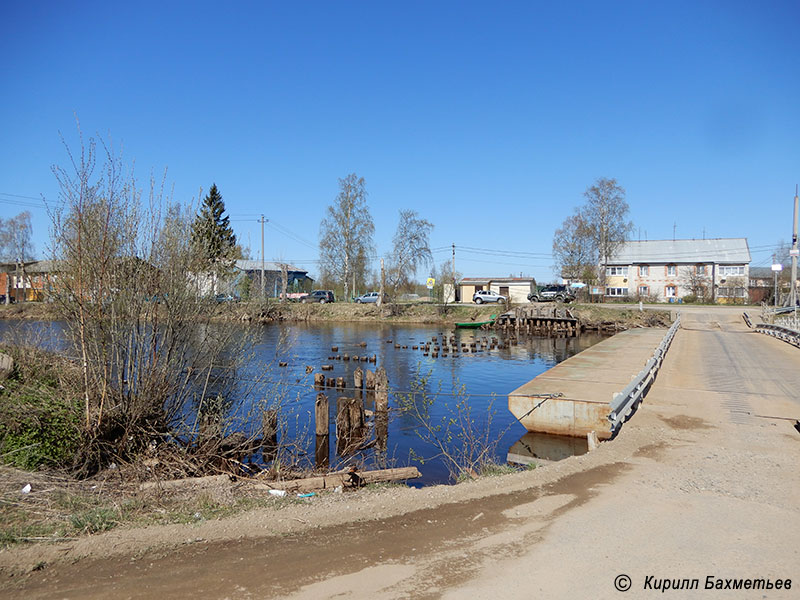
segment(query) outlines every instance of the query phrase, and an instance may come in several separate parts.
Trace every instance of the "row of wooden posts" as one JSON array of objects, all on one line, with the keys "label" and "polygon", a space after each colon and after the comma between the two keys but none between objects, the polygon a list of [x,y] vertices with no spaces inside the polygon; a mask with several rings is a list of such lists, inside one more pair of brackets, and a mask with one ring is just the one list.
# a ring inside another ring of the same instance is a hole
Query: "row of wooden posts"
[{"label": "row of wooden posts", "polygon": [[579,323],[577,319],[561,318],[533,317],[529,318],[525,317],[518,317],[513,319],[505,319],[495,324],[495,327],[501,329],[505,332],[514,331],[519,334],[522,333],[552,337],[573,337],[577,335],[579,331]]},{"label": "row of wooden posts", "polygon": [[[337,453],[341,455],[349,454],[370,444],[364,400],[364,393],[374,393],[375,410],[374,415],[375,445],[380,452],[386,450],[388,434],[388,380],[385,370],[381,367],[375,372],[356,369],[352,396],[337,396],[334,421]],[[315,420],[316,448],[315,455],[317,466],[327,466],[329,462],[330,422],[330,404],[328,396],[323,392],[318,392],[315,403]],[[319,374],[315,376],[315,387],[334,387],[338,390],[346,390],[345,377],[327,378]]]}]

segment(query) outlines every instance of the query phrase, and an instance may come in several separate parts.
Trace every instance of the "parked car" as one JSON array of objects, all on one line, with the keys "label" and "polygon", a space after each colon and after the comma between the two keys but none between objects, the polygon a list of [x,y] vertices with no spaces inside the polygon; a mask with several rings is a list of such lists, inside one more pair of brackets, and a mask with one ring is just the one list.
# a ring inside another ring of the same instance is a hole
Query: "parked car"
[{"label": "parked car", "polygon": [[[378,292],[369,292],[353,299],[357,303],[377,303],[380,293]],[[383,300],[386,301],[387,299],[385,293]]]},{"label": "parked car", "polygon": [[487,302],[506,303],[507,299],[505,296],[501,295],[496,292],[489,290],[477,290],[473,295],[473,301],[477,304],[481,304]]},{"label": "parked car", "polygon": [[236,302],[239,299],[229,294],[219,294],[215,296],[215,301],[218,303]]},{"label": "parked car", "polygon": [[530,293],[527,297],[530,302],[542,302],[546,301],[569,302],[575,300],[575,294],[568,286],[553,284],[538,287],[536,291]]},{"label": "parked car", "polygon": [[320,303],[322,304],[330,302],[335,302],[335,298],[333,292],[329,290],[313,290],[311,293],[301,298],[301,302],[306,303]]}]

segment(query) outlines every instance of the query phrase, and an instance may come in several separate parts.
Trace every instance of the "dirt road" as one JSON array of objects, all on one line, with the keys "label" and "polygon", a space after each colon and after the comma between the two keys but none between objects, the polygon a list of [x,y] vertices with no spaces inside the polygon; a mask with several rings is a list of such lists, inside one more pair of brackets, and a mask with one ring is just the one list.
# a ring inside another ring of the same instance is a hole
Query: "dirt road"
[{"label": "dirt road", "polygon": [[[800,349],[746,330],[738,313],[694,311],[688,313],[645,403],[617,437],[590,454],[535,471],[454,486],[422,490],[392,489],[374,495],[340,497],[278,511],[263,511],[220,524],[175,527],[167,534],[176,547],[159,535],[140,532],[115,532],[94,538],[104,557],[86,547],[61,549],[66,557],[81,552],[93,555],[74,564],[62,561],[5,582],[0,596],[34,598],[612,598],[662,597],[662,591],[651,587],[663,580],[699,580],[699,589],[665,593],[681,598],[796,598],[800,581],[800,507],[800,435],[789,418],[800,418]],[[792,580],[792,590],[703,590],[706,578]],[[630,578],[630,590],[623,594],[614,587],[623,573]],[[16,560],[35,560],[34,554]]]}]

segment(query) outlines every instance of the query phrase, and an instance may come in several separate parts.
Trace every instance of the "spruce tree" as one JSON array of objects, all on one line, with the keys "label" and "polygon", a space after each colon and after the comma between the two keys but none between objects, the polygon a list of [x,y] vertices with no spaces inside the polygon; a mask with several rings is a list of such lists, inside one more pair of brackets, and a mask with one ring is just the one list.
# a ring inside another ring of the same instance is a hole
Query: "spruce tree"
[{"label": "spruce tree", "polygon": [[204,199],[199,213],[195,218],[192,227],[192,242],[201,259],[209,269],[217,271],[227,269],[232,261],[236,242],[236,237],[230,225],[229,216],[223,216],[225,209],[224,201],[216,185],[212,184],[208,194]]}]

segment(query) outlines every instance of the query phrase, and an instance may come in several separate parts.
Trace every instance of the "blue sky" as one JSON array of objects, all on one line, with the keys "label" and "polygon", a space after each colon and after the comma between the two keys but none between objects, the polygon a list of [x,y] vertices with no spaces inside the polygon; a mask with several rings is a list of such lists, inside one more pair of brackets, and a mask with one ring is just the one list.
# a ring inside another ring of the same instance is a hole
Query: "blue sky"
[{"label": "blue sky", "polygon": [[755,265],[769,265],[773,245],[791,237],[792,197],[800,176],[800,57],[797,46],[800,6],[797,2],[500,2],[243,2],[222,4],[215,2],[5,2],[0,6],[0,217],[31,209],[38,255],[46,255],[48,218],[37,198],[57,199],[58,190],[50,166],[67,162],[58,132],[75,147],[77,114],[84,134],[113,138],[142,180],[165,169],[176,200],[190,202],[216,181],[240,239],[259,257],[261,212],[275,225],[266,227],[266,258],[292,261],[316,273],[318,225],[337,192],[337,179],[353,172],[365,178],[375,225],[378,256],[389,254],[399,209],[413,209],[436,225],[431,240],[437,262],[447,260],[455,243],[457,268],[466,276],[532,275],[543,281],[552,279],[552,234],[597,177],[614,177],[626,188],[637,240],[679,237],[748,237]]}]

